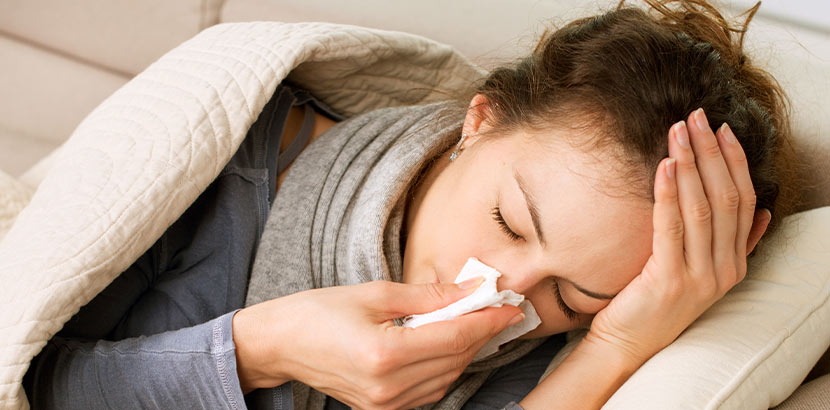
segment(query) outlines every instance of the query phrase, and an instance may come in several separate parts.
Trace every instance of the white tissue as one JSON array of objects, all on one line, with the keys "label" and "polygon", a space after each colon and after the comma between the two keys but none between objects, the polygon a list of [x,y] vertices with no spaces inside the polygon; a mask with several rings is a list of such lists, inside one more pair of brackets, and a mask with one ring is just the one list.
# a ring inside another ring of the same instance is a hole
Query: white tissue
[{"label": "white tissue", "polygon": [[454,283],[459,283],[472,278],[482,276],[486,279],[472,294],[443,308],[424,314],[411,316],[404,320],[403,326],[413,328],[437,321],[454,319],[464,314],[491,306],[498,307],[508,304],[519,307],[526,316],[524,320],[505,329],[488,342],[477,354],[473,360],[481,359],[498,351],[499,346],[535,329],[542,322],[529,300],[525,300],[524,296],[509,290],[497,291],[497,280],[502,274],[495,269],[484,264],[474,257],[470,257],[456,278]]}]

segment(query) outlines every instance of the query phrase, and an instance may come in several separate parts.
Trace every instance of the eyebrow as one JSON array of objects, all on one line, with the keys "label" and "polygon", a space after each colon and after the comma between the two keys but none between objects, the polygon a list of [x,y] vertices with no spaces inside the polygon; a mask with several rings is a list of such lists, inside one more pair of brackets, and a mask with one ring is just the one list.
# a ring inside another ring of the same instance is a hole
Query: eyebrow
[{"label": "eyebrow", "polygon": [[[513,175],[525,199],[528,210],[530,214],[534,229],[540,242],[544,248],[547,245],[541,228],[541,219],[539,211],[533,196],[529,193],[524,180],[518,172],[518,170],[514,169]],[[605,294],[588,290],[569,280],[567,281],[574,286],[575,289],[588,296],[597,299],[613,299],[616,295]]]},{"label": "eyebrow", "polygon": [[514,177],[524,197],[529,213],[530,213],[533,225],[538,238],[543,248],[546,246],[546,241],[542,232],[539,211],[534,200],[533,196],[529,194],[524,180],[518,172],[518,170],[514,169]]},{"label": "eyebrow", "polygon": [[573,285],[575,289],[588,296],[597,299],[603,299],[607,300],[612,299],[617,295],[612,295],[594,292],[583,288],[579,285],[571,281],[567,281]]}]

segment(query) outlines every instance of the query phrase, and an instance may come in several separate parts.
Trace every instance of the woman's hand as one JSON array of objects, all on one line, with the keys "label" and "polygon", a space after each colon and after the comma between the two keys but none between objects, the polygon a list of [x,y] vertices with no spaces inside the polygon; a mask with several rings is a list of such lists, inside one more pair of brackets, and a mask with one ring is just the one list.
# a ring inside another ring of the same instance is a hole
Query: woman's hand
[{"label": "woman's hand", "polygon": [[727,125],[722,126],[716,134],[711,131],[703,110],[699,109],[689,116],[688,121],[675,124],[669,131],[669,158],[661,162],[656,173],[654,192],[655,200],[653,219],[653,253],[641,273],[612,300],[610,304],[596,315],[586,338],[587,343],[608,344],[622,351],[640,364],[672,342],[699,316],[746,275],[748,256],[769,224],[770,214],[768,210],[755,211],[755,196],[744,152]]},{"label": "woman's hand", "polygon": [[414,329],[394,326],[393,319],[412,314],[425,313],[445,306],[470,294],[481,282],[474,279],[471,283],[413,285],[379,281],[352,286],[342,286],[311,290],[261,303],[239,311],[233,318],[234,341],[237,347],[237,372],[244,392],[261,387],[273,387],[290,380],[299,380],[351,406],[363,409],[376,408],[410,408],[439,400],[452,382],[456,380],[484,344],[515,320],[522,320],[521,310],[515,307],[490,308],[468,314],[455,320],[432,323]]},{"label": "woman's hand", "polygon": [[710,129],[702,109],[690,114],[688,123],[678,122],[669,131],[669,159],[662,160],[656,172],[653,223],[653,253],[642,271],[594,319],[588,333],[565,360],[519,404],[526,409],[592,409],[602,407],[614,392],[647,360],[677,338],[682,331],[746,275],[746,256],[755,246],[769,223],[770,215],[766,209],[755,213],[755,197],[744,153],[728,126],[721,127],[716,136]]}]

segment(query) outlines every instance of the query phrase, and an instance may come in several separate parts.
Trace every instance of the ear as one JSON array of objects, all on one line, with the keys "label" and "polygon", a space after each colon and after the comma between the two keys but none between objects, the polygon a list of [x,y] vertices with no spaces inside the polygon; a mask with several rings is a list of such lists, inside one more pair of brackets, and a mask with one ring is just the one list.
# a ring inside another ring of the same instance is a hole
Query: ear
[{"label": "ear", "polygon": [[748,236],[747,243],[747,255],[749,255],[754,249],[766,230],[771,220],[771,212],[767,209],[761,209],[755,211],[753,223]]},{"label": "ear", "polygon": [[469,105],[462,129],[462,133],[467,135],[462,147],[467,148],[471,146],[477,142],[483,133],[492,128],[489,121],[492,115],[489,101],[486,96],[477,93],[472,99]]}]

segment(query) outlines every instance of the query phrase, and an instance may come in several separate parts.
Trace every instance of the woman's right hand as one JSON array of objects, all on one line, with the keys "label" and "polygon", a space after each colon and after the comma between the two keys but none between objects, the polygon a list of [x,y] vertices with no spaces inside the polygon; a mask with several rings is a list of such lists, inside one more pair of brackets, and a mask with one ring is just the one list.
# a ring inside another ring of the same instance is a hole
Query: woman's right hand
[{"label": "woman's right hand", "polygon": [[669,344],[708,308],[745,277],[747,270],[747,256],[754,248],[769,223],[770,212],[755,209],[755,194],[744,151],[728,126],[721,127],[717,134],[711,130],[704,112],[700,108],[670,129],[668,143],[671,159],[662,160],[655,177],[654,192],[653,253],[640,275],[634,278],[594,319],[587,337],[616,345],[631,355],[634,360],[642,363]]},{"label": "woman's right hand", "polygon": [[671,128],[668,142],[671,158],[661,161],[655,176],[652,255],[643,269],[593,320],[588,333],[564,361],[519,404],[525,409],[578,408],[600,408],[623,383],[648,359],[675,340],[688,326],[746,275],[747,256],[758,242],[770,219],[769,211],[755,211],[755,196],[744,151],[728,126],[713,133],[703,112],[699,110],[690,115],[687,122],[680,122]]},{"label": "woman's right hand", "polygon": [[452,382],[458,378],[484,344],[514,321],[522,320],[521,310],[509,305],[477,311],[452,320],[433,323],[412,329],[393,325],[393,319],[413,314],[425,313],[443,307],[472,293],[481,281],[457,285],[432,283],[415,285],[382,281],[310,290],[268,301],[241,310],[233,317],[233,336],[236,346],[237,370],[244,393],[256,388],[273,387],[291,380],[298,380],[351,406],[359,408],[411,408],[440,400]]}]

